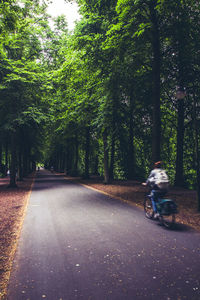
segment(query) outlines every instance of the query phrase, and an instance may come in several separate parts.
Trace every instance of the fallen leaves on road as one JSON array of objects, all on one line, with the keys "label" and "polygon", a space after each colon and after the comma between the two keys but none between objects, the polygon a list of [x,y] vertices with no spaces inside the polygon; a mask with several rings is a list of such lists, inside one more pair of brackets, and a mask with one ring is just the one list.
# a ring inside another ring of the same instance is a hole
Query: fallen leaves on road
[{"label": "fallen leaves on road", "polygon": [[28,198],[30,194],[31,186],[33,179],[33,173],[30,177],[21,182],[17,182],[18,188],[7,188],[9,182],[8,178],[2,179],[0,182],[0,299],[4,299],[3,298],[6,292],[6,288],[9,278],[12,265],[13,258],[15,253],[17,242],[21,228]]}]

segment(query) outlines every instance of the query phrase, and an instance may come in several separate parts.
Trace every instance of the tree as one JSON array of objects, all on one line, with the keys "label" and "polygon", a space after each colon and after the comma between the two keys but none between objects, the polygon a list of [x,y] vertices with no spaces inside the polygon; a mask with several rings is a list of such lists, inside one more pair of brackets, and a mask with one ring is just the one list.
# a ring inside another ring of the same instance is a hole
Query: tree
[{"label": "tree", "polygon": [[[23,7],[13,5],[1,4],[13,17],[13,21],[12,26],[5,28],[5,34],[2,35],[3,39],[2,45],[4,72],[2,73],[1,94],[1,111],[2,115],[1,122],[1,130],[8,133],[9,139],[9,144],[11,156],[10,175],[10,187],[16,187],[16,172],[19,167],[20,179],[22,179],[22,163],[26,170],[26,165],[25,160],[29,160],[29,165],[32,164],[32,166],[27,166],[28,173],[36,165],[31,156],[31,149],[34,142],[29,139],[30,145],[23,145],[21,139],[26,131],[30,137],[31,133],[34,129],[35,125],[44,121],[44,116],[42,110],[39,106],[39,89],[40,85],[42,68],[40,64],[36,62],[42,50],[40,38],[41,27],[35,27],[34,22],[40,18],[34,15],[44,13],[44,7],[40,7],[38,3],[31,3],[27,1]],[[33,90],[37,87],[38,93]],[[22,149],[22,144],[27,150]],[[27,155],[27,159],[21,157]],[[30,133],[27,129],[30,128]]]}]

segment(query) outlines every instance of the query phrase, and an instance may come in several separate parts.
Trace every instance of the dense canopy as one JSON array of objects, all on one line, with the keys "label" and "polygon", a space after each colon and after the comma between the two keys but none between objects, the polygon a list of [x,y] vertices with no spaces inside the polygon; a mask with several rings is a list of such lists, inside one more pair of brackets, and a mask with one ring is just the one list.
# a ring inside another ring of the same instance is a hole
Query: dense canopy
[{"label": "dense canopy", "polygon": [[21,180],[38,166],[44,164],[47,168],[53,166],[55,170],[74,176],[80,175],[87,177],[94,175],[102,176],[106,183],[115,178],[141,180],[145,179],[154,161],[163,160],[172,184],[188,188],[195,188],[200,191],[200,153],[199,146],[200,104],[199,100],[200,90],[200,3],[195,0],[181,0],[177,1],[155,0],[77,0],[82,17],[72,33],[68,31],[66,18],[62,15],[54,20],[54,27],[50,26],[50,17],[47,13],[48,1],[30,0],[19,1],[15,0],[0,1],[0,175],[5,176],[9,168],[11,173],[10,186],[16,186],[16,178]]}]

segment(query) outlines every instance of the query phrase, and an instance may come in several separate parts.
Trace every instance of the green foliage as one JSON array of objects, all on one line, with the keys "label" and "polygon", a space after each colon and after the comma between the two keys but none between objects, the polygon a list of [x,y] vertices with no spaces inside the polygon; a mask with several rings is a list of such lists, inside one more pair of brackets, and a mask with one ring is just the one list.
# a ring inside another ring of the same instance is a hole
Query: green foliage
[{"label": "green foliage", "polygon": [[[14,1],[0,3],[0,11],[1,15],[0,24],[0,38],[1,46],[0,57],[1,61],[0,70],[1,77],[0,86],[0,135],[4,138],[0,141],[3,148],[3,154],[6,158],[8,164],[8,159],[11,155],[11,161],[18,165],[18,167],[21,171],[23,162],[24,175],[31,171],[31,161],[33,168],[35,160],[41,157],[41,150],[43,146],[41,136],[43,132],[43,127],[48,119],[48,115],[46,111],[47,105],[45,97],[48,90],[47,78],[44,69],[44,65],[41,64],[44,53],[44,27],[49,24],[43,20],[46,18],[45,11],[45,7],[40,5],[38,1],[24,1],[24,4]],[[13,132],[15,136],[15,143],[13,143]],[[15,156],[19,156],[19,160],[16,160]],[[39,141],[40,147],[37,146]],[[6,165],[7,169],[10,166]]]},{"label": "green foliage", "polygon": [[[196,187],[195,168],[194,99],[199,99],[200,81],[199,51],[200,41],[198,29],[200,6],[196,1],[169,1],[163,0],[151,1],[137,0],[133,1],[127,0],[78,0],[82,18],[77,24],[73,34],[68,33],[66,20],[62,15],[54,20],[54,28],[50,27],[45,4],[40,6],[39,1],[25,1],[19,6],[16,1],[0,2],[0,133],[3,138],[4,157],[7,145],[11,151],[11,133],[15,131],[17,138],[17,151],[29,151],[32,159],[45,159],[47,165],[54,165],[55,169],[65,171],[72,174],[85,174],[86,164],[90,163],[89,172],[104,176],[105,151],[108,150],[108,164],[111,177],[123,179],[144,179],[151,169],[153,116],[155,106],[153,86],[155,85],[154,70],[155,59],[154,55],[155,32],[159,40],[160,75],[161,143],[161,158],[164,162],[172,184],[176,173],[177,137],[177,114],[178,108],[175,93],[176,86],[181,85],[187,88],[188,92],[185,100],[184,157],[184,177],[189,188]],[[196,100],[197,121],[200,117],[198,100]],[[25,149],[21,150],[23,138],[26,142]],[[106,131],[107,150],[103,139]]]},{"label": "green foliage", "polygon": [[[124,178],[128,176],[128,166],[133,159],[135,161],[133,166],[138,178],[144,178],[148,174],[151,163],[152,124],[152,63],[152,33],[155,28],[151,16],[152,2],[139,0],[135,1],[124,0],[114,1],[92,1],[83,0],[78,1],[83,17],[76,27],[74,35],[66,40],[67,46],[63,44],[62,53],[65,57],[65,60],[54,74],[54,81],[57,88],[52,106],[56,114],[55,120],[56,132],[65,139],[66,148],[69,141],[71,148],[75,137],[78,138],[80,167],[84,166],[85,141],[82,135],[86,126],[91,126],[91,143],[98,141],[98,153],[99,161],[98,172],[103,176],[103,154],[102,133],[108,128],[108,142],[110,161],[111,162],[113,140],[115,145],[114,171],[115,177]],[[176,153],[176,124],[177,118],[175,101],[172,106],[165,96],[174,101],[174,90],[178,80],[179,61],[177,43],[188,34],[193,35],[199,31],[194,29],[192,34],[192,15],[198,18],[196,14],[197,6],[191,0],[190,7],[184,3],[170,3],[166,1],[155,1],[154,6],[158,22],[157,26],[160,35],[162,59],[161,76],[161,83],[162,155],[161,159],[165,161],[172,183],[175,175]],[[198,39],[194,36],[187,46],[185,39],[182,45],[183,49],[182,53],[183,69],[181,76],[188,85],[190,78],[186,79],[186,74],[191,71],[191,59],[189,52]],[[94,157],[94,150],[91,144],[91,157]],[[181,27],[176,20],[184,16],[181,20]],[[133,124],[131,130],[130,125],[131,119]],[[129,139],[132,134],[132,143]]]}]

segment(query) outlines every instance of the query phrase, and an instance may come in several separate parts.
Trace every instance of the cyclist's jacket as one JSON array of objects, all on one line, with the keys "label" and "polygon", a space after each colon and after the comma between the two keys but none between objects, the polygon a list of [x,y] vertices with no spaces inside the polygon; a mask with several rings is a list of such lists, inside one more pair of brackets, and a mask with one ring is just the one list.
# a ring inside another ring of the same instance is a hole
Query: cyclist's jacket
[{"label": "cyclist's jacket", "polygon": [[169,186],[169,179],[167,173],[166,175],[166,171],[160,168],[156,168],[152,170],[146,182],[152,189],[167,190],[168,190]]}]

